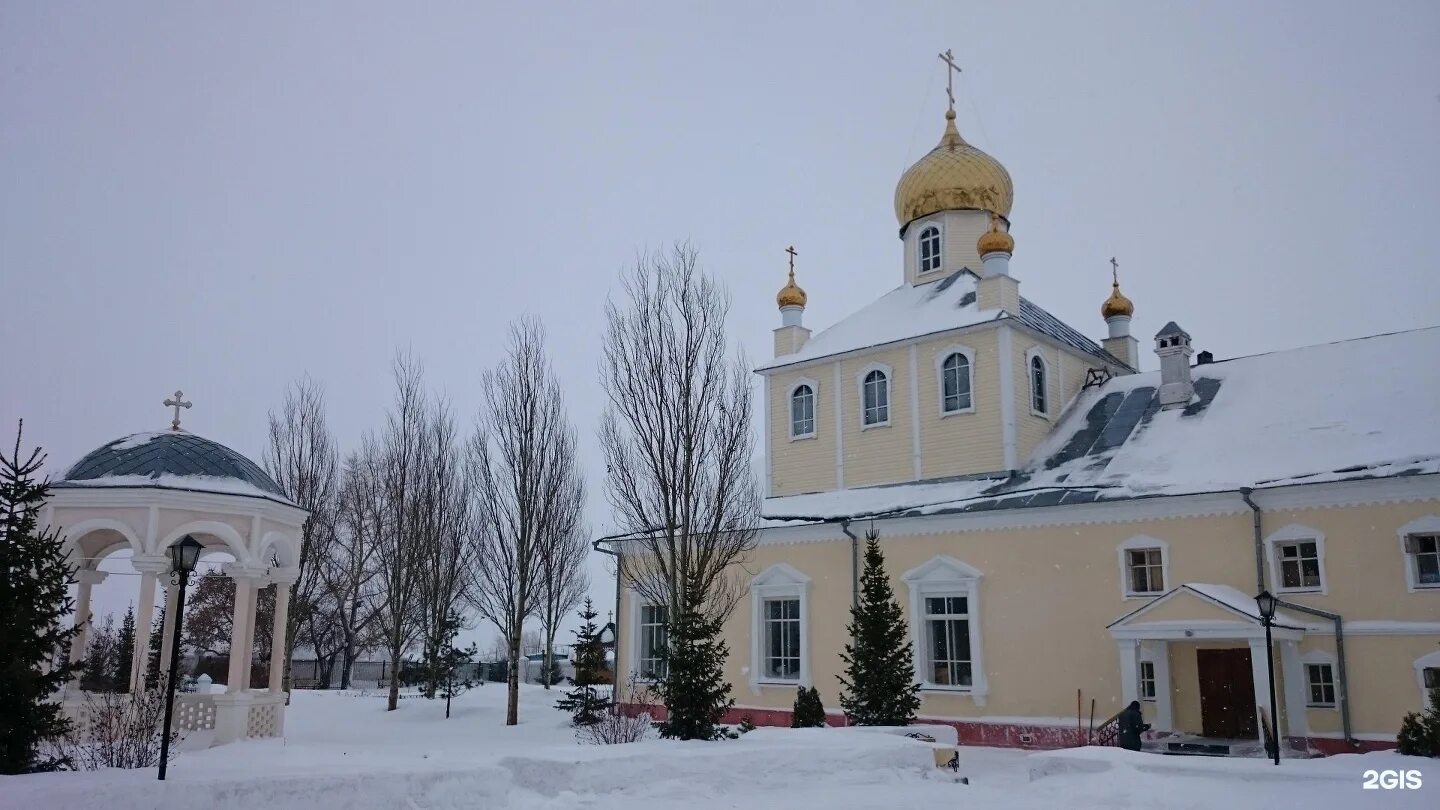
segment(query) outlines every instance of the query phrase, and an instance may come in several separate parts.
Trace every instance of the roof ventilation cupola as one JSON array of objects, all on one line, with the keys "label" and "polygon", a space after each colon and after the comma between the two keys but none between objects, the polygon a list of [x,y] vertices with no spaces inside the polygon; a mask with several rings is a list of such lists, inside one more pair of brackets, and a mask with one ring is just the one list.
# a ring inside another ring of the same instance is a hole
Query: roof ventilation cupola
[{"label": "roof ventilation cupola", "polygon": [[1162,408],[1179,407],[1189,403],[1195,393],[1189,360],[1192,353],[1191,336],[1172,320],[1156,334],[1156,353],[1160,359],[1161,371],[1161,384],[1159,397]]}]

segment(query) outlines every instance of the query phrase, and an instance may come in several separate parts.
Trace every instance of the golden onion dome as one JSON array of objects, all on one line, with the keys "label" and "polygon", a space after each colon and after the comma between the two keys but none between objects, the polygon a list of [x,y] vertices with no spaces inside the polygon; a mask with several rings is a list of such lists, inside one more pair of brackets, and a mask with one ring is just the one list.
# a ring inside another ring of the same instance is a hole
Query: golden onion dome
[{"label": "golden onion dome", "polygon": [[992,213],[990,229],[980,236],[977,242],[977,249],[980,256],[995,252],[1014,253],[1014,239],[1008,232],[1000,230],[998,224],[998,216]]},{"label": "golden onion dome", "polygon": [[897,185],[895,196],[895,208],[897,219],[902,228],[917,218],[948,209],[970,209],[987,210],[1008,218],[1013,202],[1013,184],[1007,171],[998,161],[965,141],[956,128],[954,110],[947,110],[944,133],[938,145],[905,172]]},{"label": "golden onion dome", "polygon": [[1134,311],[1134,304],[1120,292],[1118,280],[1112,282],[1112,292],[1102,305],[1101,310],[1102,318],[1107,319],[1117,316],[1132,316]]},{"label": "golden onion dome", "polygon": [[796,284],[793,269],[790,269],[788,283],[779,292],[776,298],[778,307],[783,308],[791,306],[805,307],[808,299],[805,291]]}]

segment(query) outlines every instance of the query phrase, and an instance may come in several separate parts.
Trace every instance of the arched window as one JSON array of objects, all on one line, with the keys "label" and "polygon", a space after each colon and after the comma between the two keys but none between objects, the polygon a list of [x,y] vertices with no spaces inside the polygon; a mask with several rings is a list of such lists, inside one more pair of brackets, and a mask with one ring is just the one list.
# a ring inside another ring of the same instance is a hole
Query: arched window
[{"label": "arched window", "polygon": [[801,384],[794,389],[791,395],[791,438],[815,435],[815,401],[813,389],[807,384]]},{"label": "arched window", "polygon": [[885,373],[879,370],[873,370],[865,376],[863,386],[863,425],[868,425],[886,424],[889,420],[888,413],[888,379]]},{"label": "arched window", "polygon": [[942,365],[942,412],[951,413],[970,409],[972,405],[970,368],[969,359],[958,351],[947,356]]},{"label": "arched window", "polygon": [[918,240],[919,254],[919,272],[924,273],[940,269],[941,265],[941,246],[940,231],[938,227],[932,225],[925,228],[921,233]]},{"label": "arched window", "polygon": [[1031,407],[1034,412],[1041,414],[1048,413],[1048,407],[1046,369],[1044,360],[1038,354],[1031,357],[1030,362],[1031,394]]}]

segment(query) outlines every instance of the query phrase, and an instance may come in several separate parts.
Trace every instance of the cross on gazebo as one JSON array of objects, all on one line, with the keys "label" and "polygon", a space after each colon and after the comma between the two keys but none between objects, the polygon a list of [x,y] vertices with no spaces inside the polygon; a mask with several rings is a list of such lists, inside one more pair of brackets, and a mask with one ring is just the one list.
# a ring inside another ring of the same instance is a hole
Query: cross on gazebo
[{"label": "cross on gazebo", "polygon": [[175,431],[180,431],[180,412],[182,408],[187,409],[192,408],[192,402],[184,401],[182,391],[177,389],[172,398],[167,398],[163,403],[163,405],[174,409],[174,417],[172,421],[171,429]]},{"label": "cross on gazebo", "polygon": [[949,102],[949,110],[953,113],[955,99],[953,91],[953,82],[954,76],[963,71],[954,60],[952,50],[948,49],[943,53],[938,55],[939,59],[947,64],[947,94]]}]

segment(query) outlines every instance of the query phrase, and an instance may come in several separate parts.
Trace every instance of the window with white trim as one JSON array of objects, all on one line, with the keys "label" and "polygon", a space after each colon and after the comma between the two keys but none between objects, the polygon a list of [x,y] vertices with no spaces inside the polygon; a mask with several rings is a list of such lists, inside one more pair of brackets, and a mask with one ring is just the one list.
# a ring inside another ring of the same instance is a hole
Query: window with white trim
[{"label": "window with white trim", "polygon": [[1323,707],[1327,708],[1336,706],[1336,695],[1334,675],[1332,665],[1328,663],[1305,663],[1307,690],[1307,705],[1313,707]]},{"label": "window with white trim", "polygon": [[1126,557],[1127,595],[1146,595],[1163,593],[1165,588],[1164,581],[1163,550],[1159,548],[1133,548],[1124,550]]},{"label": "window with white trim", "polygon": [[865,377],[862,388],[863,396],[863,424],[867,426],[889,423],[889,415],[888,378],[884,371],[878,369],[870,371]]},{"label": "window with white trim", "polygon": [[939,556],[903,575],[903,581],[908,585],[915,671],[924,689],[966,692],[980,705],[984,705],[987,687],[981,647],[982,638],[979,611],[979,590],[981,574],[977,569],[951,557]]},{"label": "window with white trim", "polygon": [[1440,534],[1422,533],[1405,535],[1405,553],[1409,555],[1412,574],[1412,586],[1416,588],[1440,588]]},{"label": "window with white trim", "polygon": [[1142,660],[1139,664],[1139,670],[1138,687],[1141,700],[1150,701],[1156,701],[1156,678],[1154,661]]},{"label": "window with white trim", "polygon": [[919,272],[924,273],[941,269],[941,238],[939,228],[932,225],[923,229],[919,236],[918,242],[919,260]]},{"label": "window with white trim", "polygon": [[776,598],[763,600],[764,610],[764,677],[768,680],[800,680],[801,645],[800,638],[800,598]]},{"label": "window with white trim", "polygon": [[955,352],[948,355],[942,363],[941,381],[942,385],[942,413],[953,413],[972,409],[971,373],[970,360],[961,352]]},{"label": "window with white trim", "polygon": [[972,686],[972,659],[970,647],[970,621],[967,595],[930,596],[924,598],[924,621],[926,645],[924,681],[939,686]]},{"label": "window with white trim", "polygon": [[650,679],[663,679],[667,676],[668,664],[664,657],[664,652],[668,639],[667,607],[661,605],[647,604],[639,607],[639,639],[637,668],[640,677]]},{"label": "window with white trim", "polygon": [[1422,675],[1422,682],[1425,689],[1428,690],[1440,688],[1440,667],[1425,667],[1421,669]]},{"label": "window with white trim", "polygon": [[1029,371],[1031,394],[1031,408],[1036,414],[1048,414],[1047,377],[1047,371],[1044,359],[1038,353],[1030,356]]},{"label": "window with white trim", "polygon": [[790,403],[791,407],[791,438],[801,438],[815,435],[815,397],[813,389],[807,384],[801,384],[795,388],[791,395]]},{"label": "window with white trim", "polygon": [[1313,540],[1279,542],[1275,543],[1275,556],[1279,571],[1281,588],[1288,590],[1317,590],[1322,587],[1321,576],[1321,562],[1318,542]]}]

